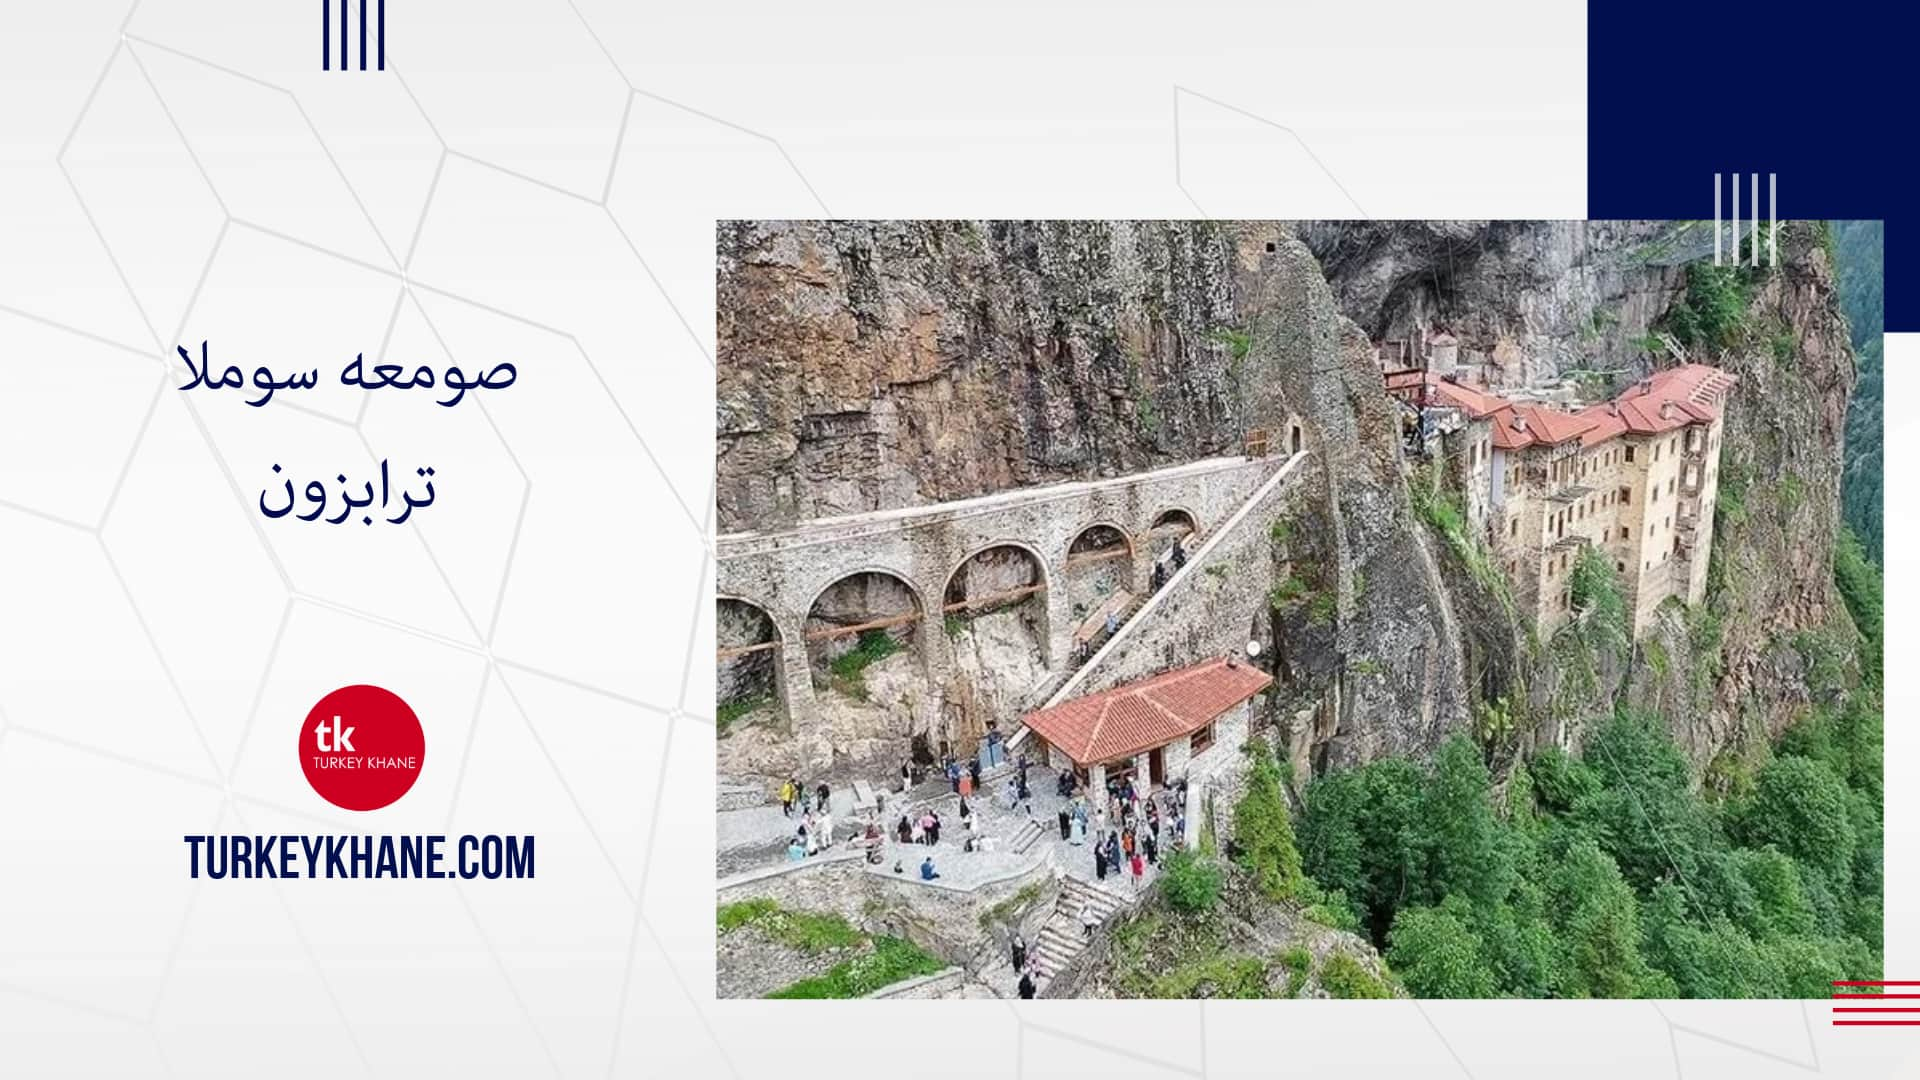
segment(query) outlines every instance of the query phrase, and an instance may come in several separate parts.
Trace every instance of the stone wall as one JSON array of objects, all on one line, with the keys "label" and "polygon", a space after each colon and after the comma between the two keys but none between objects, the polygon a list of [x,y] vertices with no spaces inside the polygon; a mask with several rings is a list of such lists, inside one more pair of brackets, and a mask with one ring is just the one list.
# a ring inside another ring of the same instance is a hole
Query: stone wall
[{"label": "stone wall", "polygon": [[[743,612],[765,613],[780,644],[773,659],[784,725],[755,732],[752,753],[722,753],[723,771],[742,778],[796,768],[805,774],[896,768],[914,736],[970,752],[969,732],[957,729],[947,707],[955,672],[954,641],[943,607],[957,574],[972,594],[1036,567],[1044,591],[1017,605],[1039,636],[1040,685],[1066,662],[1077,617],[1066,563],[1073,541],[1089,528],[1103,524],[1121,533],[1139,557],[1122,560],[1131,592],[1145,594],[1153,523],[1168,511],[1180,510],[1206,532],[1226,521],[1281,465],[1281,459],[1217,458],[1114,479],[1059,484],[934,505],[812,521],[782,532],[734,533],[718,540],[717,591],[735,627],[748,621]],[[826,722],[873,726],[872,709],[822,710],[818,696],[839,692],[818,684],[817,670],[831,654],[849,649],[855,637],[809,642],[807,632],[912,611],[919,619],[894,632],[910,645],[912,692],[891,698],[875,693],[871,700],[903,715],[876,718],[891,738],[875,741],[872,731],[817,731]],[[998,687],[982,707],[1000,708],[1003,731],[1030,702],[1000,701],[1019,688]],[[991,550],[1030,556],[983,567],[974,557]],[[841,584],[854,575],[866,575],[858,588]],[[767,747],[768,740],[787,740],[796,745]],[[985,724],[961,725],[976,734]]]},{"label": "stone wall", "polygon": [[[973,969],[987,961],[989,949],[998,951],[1005,929],[990,932],[982,923],[982,914],[1031,886],[1039,886],[1038,910],[1049,910],[1054,880],[1050,866],[1037,859],[1000,877],[968,888],[868,868],[860,852],[838,853],[735,875],[717,883],[717,903],[722,906],[748,899],[768,898],[786,909],[836,914],[869,933],[902,937],[954,964]],[[1029,911],[1019,925],[1031,942],[1039,927]]]},{"label": "stone wall", "polygon": [[[1273,586],[1271,532],[1273,522],[1287,516],[1294,487],[1283,478],[1265,493],[1238,521],[1209,536],[1182,572],[1130,621],[1118,636],[1089,661],[1065,696],[1077,697],[1129,683],[1212,656],[1231,654],[1244,657],[1248,640],[1262,643],[1258,664],[1268,668],[1274,655],[1268,593]],[[1304,456],[1289,459],[1289,469],[1297,472],[1306,460]]]},{"label": "stone wall", "polygon": [[920,1000],[950,998],[957,996],[964,984],[966,976],[965,968],[949,967],[932,974],[902,981],[865,996],[871,1000]]}]

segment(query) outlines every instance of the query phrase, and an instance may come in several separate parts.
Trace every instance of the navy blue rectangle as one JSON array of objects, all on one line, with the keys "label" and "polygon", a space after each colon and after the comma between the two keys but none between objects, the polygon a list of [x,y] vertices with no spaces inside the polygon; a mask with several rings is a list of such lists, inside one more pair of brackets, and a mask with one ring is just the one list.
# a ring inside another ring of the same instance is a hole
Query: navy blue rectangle
[{"label": "navy blue rectangle", "polygon": [[[1913,186],[1914,72],[1920,20],[1907,5],[1840,0],[1792,5],[1770,0],[1682,2],[1644,0],[1593,0],[1588,6],[1588,217],[1711,219],[1713,174],[1754,173],[1776,175],[1780,219],[1885,219],[1885,323],[1887,332],[1920,330],[1920,301],[1910,269],[1920,231],[1911,200],[1900,195]],[[1751,189],[1741,182],[1743,217]]]}]

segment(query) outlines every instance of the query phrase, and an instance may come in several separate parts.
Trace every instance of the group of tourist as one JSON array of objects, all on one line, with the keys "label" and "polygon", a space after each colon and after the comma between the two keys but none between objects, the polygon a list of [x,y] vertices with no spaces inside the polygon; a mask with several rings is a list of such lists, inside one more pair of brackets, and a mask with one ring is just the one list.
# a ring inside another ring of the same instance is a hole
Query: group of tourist
[{"label": "group of tourist", "polygon": [[[1180,808],[1184,803],[1184,781],[1158,798],[1144,791],[1131,779],[1109,781],[1103,802],[1093,805],[1090,796],[1075,796],[1058,811],[1057,820],[1061,839],[1076,846],[1084,846],[1091,831],[1096,880],[1103,880],[1110,874],[1130,874],[1137,889],[1148,866],[1156,865],[1160,851],[1163,817],[1171,823],[1170,842],[1178,848],[1184,835],[1184,819]],[[1161,798],[1167,799],[1169,809],[1162,813]]]},{"label": "group of tourist", "polygon": [[779,793],[785,817],[791,817],[797,808],[803,815],[815,809],[825,811],[828,807],[831,792],[828,784],[822,780],[811,792],[795,778],[790,778],[781,785]]}]

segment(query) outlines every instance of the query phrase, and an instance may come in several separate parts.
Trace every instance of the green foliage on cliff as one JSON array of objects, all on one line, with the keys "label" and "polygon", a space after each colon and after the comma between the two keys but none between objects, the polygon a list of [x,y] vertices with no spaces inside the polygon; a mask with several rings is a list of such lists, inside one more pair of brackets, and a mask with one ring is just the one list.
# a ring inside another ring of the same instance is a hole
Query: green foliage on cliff
[{"label": "green foliage on cliff", "polygon": [[716,727],[719,735],[725,735],[733,723],[758,710],[773,705],[773,699],[770,694],[760,693],[731,701],[721,702],[716,706]]},{"label": "green foliage on cliff", "polygon": [[1302,867],[1279,767],[1263,740],[1250,740],[1246,746],[1253,759],[1246,792],[1236,804],[1233,813],[1233,836],[1238,849],[1237,862],[1251,875],[1258,890],[1270,900],[1293,899],[1302,883]]},{"label": "green foliage on cliff", "polygon": [[1684,346],[1710,348],[1730,348],[1739,344],[1746,329],[1755,269],[1735,264],[1717,265],[1697,260],[1686,267],[1686,292],[1668,309],[1663,319],[1664,327]]},{"label": "green foliage on cliff", "polygon": [[1162,891],[1169,904],[1177,911],[1192,913],[1210,910],[1218,901],[1222,885],[1220,866],[1208,857],[1184,848],[1170,852],[1162,862]]},{"label": "green foliage on cliff", "polygon": [[866,700],[865,670],[872,664],[901,651],[903,645],[885,630],[875,629],[861,632],[855,648],[831,660],[829,667],[836,688],[861,700]]},{"label": "green foliage on cliff", "polygon": [[1486,545],[1473,535],[1468,523],[1465,505],[1460,495],[1440,482],[1434,466],[1428,464],[1416,471],[1409,482],[1409,494],[1414,510],[1428,526],[1446,540],[1449,548],[1461,561],[1474,581],[1494,594],[1510,613],[1513,609],[1510,590],[1505,574],[1496,568]]},{"label": "green foliage on cliff", "polygon": [[1869,686],[1880,686],[1882,681],[1884,615],[1882,603],[1883,583],[1880,567],[1868,558],[1863,545],[1851,529],[1843,526],[1836,538],[1834,557],[1835,582],[1855,626],[1864,640],[1859,652],[1862,674]]},{"label": "green foliage on cliff", "polygon": [[1884,223],[1876,221],[1837,221],[1832,223],[1833,255],[1842,308],[1849,321],[1857,363],[1857,381],[1847,414],[1843,463],[1842,518],[1858,536],[1865,556],[1877,564],[1883,560],[1882,517],[1883,495],[1883,357]]},{"label": "green foliage on cliff", "polygon": [[938,972],[947,965],[910,942],[889,936],[874,938],[872,951],[835,965],[823,975],[803,980],[767,995],[777,999],[846,999],[863,997],[898,982]]},{"label": "green foliage on cliff", "polygon": [[1328,957],[1319,974],[1321,984],[1330,997],[1337,999],[1385,999],[1392,996],[1386,983],[1369,972],[1349,954],[1337,951]]},{"label": "green foliage on cliff", "polygon": [[1415,995],[1441,997],[1824,997],[1832,978],[1874,978],[1881,969],[1881,839],[1879,719],[1874,696],[1854,688],[1840,705],[1817,711],[1774,746],[1750,783],[1710,802],[1694,789],[1686,760],[1658,721],[1623,712],[1597,725],[1579,757],[1548,749],[1517,773],[1499,800],[1480,756],[1463,737],[1445,743],[1427,768],[1394,758],[1327,775],[1308,787],[1299,832],[1307,882],[1351,897],[1399,978]]}]

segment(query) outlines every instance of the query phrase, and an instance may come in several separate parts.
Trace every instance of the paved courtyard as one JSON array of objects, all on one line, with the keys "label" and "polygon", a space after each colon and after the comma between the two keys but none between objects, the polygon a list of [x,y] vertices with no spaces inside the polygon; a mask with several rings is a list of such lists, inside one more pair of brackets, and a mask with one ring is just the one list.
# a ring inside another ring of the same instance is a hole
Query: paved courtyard
[{"label": "paved courtyard", "polygon": [[[898,790],[885,794],[878,823],[886,839],[882,860],[868,871],[891,876],[897,862],[902,876],[917,881],[921,861],[931,854],[942,887],[969,888],[1005,877],[1038,861],[1123,898],[1134,892],[1130,874],[1110,873],[1104,881],[1096,880],[1090,817],[1087,843],[1077,845],[1060,839],[1057,813],[1069,801],[1055,793],[1055,772],[1034,766],[1030,769],[1031,817],[1040,829],[1038,839],[1024,852],[1014,852],[1015,839],[1030,816],[1023,807],[1008,807],[1005,791],[1011,768],[987,779],[986,792],[966,800],[976,818],[975,835],[990,839],[991,850],[968,852],[963,849],[968,833],[961,823],[958,797],[943,780],[915,787],[904,807]],[[777,803],[752,808],[719,812],[716,841],[718,874],[722,877],[787,861],[787,842],[801,821],[799,813],[786,817]],[[942,819],[939,845],[898,844],[893,830],[903,812],[915,817],[930,808]],[[850,784],[831,793],[837,850],[844,850],[848,839],[864,831],[868,816],[854,811]],[[1149,864],[1140,885],[1142,890],[1156,878],[1157,867]],[[1165,848],[1171,823],[1163,813],[1162,852]]]}]

